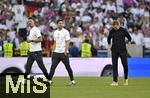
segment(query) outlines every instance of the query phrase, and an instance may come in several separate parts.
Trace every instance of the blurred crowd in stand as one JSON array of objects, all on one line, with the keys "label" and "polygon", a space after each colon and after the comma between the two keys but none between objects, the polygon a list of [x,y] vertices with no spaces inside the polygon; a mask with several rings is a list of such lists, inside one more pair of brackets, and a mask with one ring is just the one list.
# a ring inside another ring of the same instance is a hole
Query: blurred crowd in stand
[{"label": "blurred crowd in stand", "polygon": [[122,27],[126,28],[130,34],[132,38],[132,43],[138,45],[142,45],[146,50],[150,49],[150,26],[149,28],[150,20],[150,0],[0,0],[0,56],[4,56],[4,43],[12,43],[13,47],[13,56],[18,56],[19,55],[18,51],[20,51],[20,44],[25,41],[28,37],[29,28],[27,24],[28,17],[36,17],[36,25],[41,31],[43,38],[42,46],[43,50],[43,54],[46,54],[46,56],[51,56],[51,49],[53,46],[54,41],[53,40],[53,32],[57,27],[56,20],[62,17],[65,21],[65,26],[70,32],[71,38],[70,49],[70,56],[77,57],[81,56],[82,47],[82,43],[87,43],[91,45],[91,49],[92,56],[97,56],[97,50],[107,50],[108,45],[107,42],[107,38],[109,31],[112,27],[112,22],[115,18],[120,21]]}]

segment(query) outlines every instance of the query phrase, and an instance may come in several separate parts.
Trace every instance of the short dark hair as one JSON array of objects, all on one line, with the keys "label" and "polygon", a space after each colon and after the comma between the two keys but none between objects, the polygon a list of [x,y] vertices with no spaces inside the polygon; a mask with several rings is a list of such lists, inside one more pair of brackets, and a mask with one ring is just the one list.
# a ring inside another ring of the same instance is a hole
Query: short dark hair
[{"label": "short dark hair", "polygon": [[57,22],[57,24],[61,21],[63,21],[63,19],[59,19],[55,22]]},{"label": "short dark hair", "polygon": [[33,19],[33,17],[28,17],[28,19]]},{"label": "short dark hair", "polygon": [[28,17],[28,19],[33,19],[31,20],[35,21],[35,17]]},{"label": "short dark hair", "polygon": [[70,42],[70,45],[73,46],[75,44],[72,42]]},{"label": "short dark hair", "polygon": [[84,41],[84,42],[89,43],[89,39],[86,38]]}]

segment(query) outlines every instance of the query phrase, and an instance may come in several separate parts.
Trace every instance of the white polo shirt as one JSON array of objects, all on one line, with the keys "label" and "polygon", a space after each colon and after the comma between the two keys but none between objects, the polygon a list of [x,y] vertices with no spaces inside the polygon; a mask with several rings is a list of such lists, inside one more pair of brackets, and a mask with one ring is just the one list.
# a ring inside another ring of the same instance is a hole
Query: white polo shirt
[{"label": "white polo shirt", "polygon": [[[54,51],[54,52],[59,53],[64,53],[65,51],[66,41],[69,40],[70,40],[70,36],[69,31],[64,28],[61,28],[63,29],[59,31],[58,28],[54,33],[54,39],[56,43],[56,47]],[[68,53],[68,50],[67,51]]]},{"label": "white polo shirt", "polygon": [[[35,26],[32,28],[31,29],[29,35],[29,40],[35,40],[42,35],[41,34],[41,33],[39,29]],[[29,44],[29,50],[30,52],[41,51],[42,50],[41,47],[41,42],[38,43],[32,42],[30,43]]]}]

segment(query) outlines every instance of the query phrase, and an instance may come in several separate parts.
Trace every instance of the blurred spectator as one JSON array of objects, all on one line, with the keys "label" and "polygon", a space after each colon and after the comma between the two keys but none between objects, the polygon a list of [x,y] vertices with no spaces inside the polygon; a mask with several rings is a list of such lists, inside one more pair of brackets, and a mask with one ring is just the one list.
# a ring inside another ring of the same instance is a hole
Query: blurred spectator
[{"label": "blurred spectator", "polygon": [[43,34],[43,39],[42,46],[43,50],[47,53],[47,56],[50,56],[51,54],[51,50],[54,44],[53,34],[51,30],[51,28],[47,28],[49,29],[44,33],[46,34]]},{"label": "blurred spectator", "polygon": [[21,40],[20,45],[20,56],[25,57],[28,55],[29,47],[29,42],[28,44],[26,40]]},{"label": "blurred spectator", "polygon": [[15,37],[15,32],[11,31],[10,31],[8,28],[5,32],[8,37],[9,37],[10,41],[11,43]]},{"label": "blurred spectator", "polygon": [[123,1],[125,8],[131,7],[132,6],[136,4],[136,0],[123,0]]},{"label": "blurred spectator", "polygon": [[15,24],[15,19],[14,21],[13,13],[11,11],[7,17],[6,21],[6,25],[9,30],[11,30]]},{"label": "blurred spectator", "polygon": [[143,45],[143,39],[144,37],[140,30],[136,31],[134,33],[133,39],[133,43],[134,41],[136,45]]},{"label": "blurred spectator", "polygon": [[73,42],[70,42],[69,47],[69,52],[71,57],[79,57],[79,49],[75,46]]},{"label": "blurred spectator", "polygon": [[104,14],[105,13],[103,13],[101,8],[99,7],[97,8],[96,9],[96,10],[94,14],[95,19],[97,16],[97,19],[98,17],[97,22],[99,22],[100,26],[103,26],[102,22],[103,24]]},{"label": "blurred spectator", "polygon": [[120,22],[121,27],[127,28],[127,21],[123,14],[120,14],[119,19],[118,19]]},{"label": "blurred spectator", "polygon": [[83,35],[83,40],[88,39],[89,43],[92,44],[93,44],[92,32],[90,32],[89,28],[86,28]]},{"label": "blurred spectator", "polygon": [[123,0],[116,0],[116,4],[119,6],[123,6],[124,4],[123,5]]},{"label": "blurred spectator", "polygon": [[107,1],[106,4],[106,13],[110,13],[111,11],[116,12],[116,8],[115,3],[111,1]]},{"label": "blurred spectator", "polygon": [[67,16],[67,12],[68,14],[71,9],[71,5],[68,3],[70,3],[69,0],[63,0],[60,5],[58,12],[58,14],[61,18],[68,17],[70,16]]},{"label": "blurred spectator", "polygon": [[74,45],[75,46],[80,50],[80,47],[83,40],[83,38],[82,34],[78,34],[76,37],[72,37],[71,40],[72,43],[73,41]]},{"label": "blurred spectator", "polygon": [[92,5],[95,9],[96,8],[100,7],[101,3],[100,4],[100,0],[92,0]]},{"label": "blurred spectator", "polygon": [[82,29],[76,22],[73,27],[74,28],[71,28],[70,32],[71,30],[71,36],[76,37],[77,35],[82,33]]},{"label": "blurred spectator", "polygon": [[128,28],[128,30],[127,30],[131,37],[131,43],[134,44],[135,44],[134,40],[132,39],[134,39],[134,35],[135,35],[132,28]]},{"label": "blurred spectator", "polygon": [[89,41],[88,39],[85,39],[81,46],[81,57],[85,57],[84,58],[88,57],[92,57],[92,46]]},{"label": "blurred spectator", "polygon": [[134,21],[133,14],[131,13],[127,14],[129,15],[127,18],[127,27],[129,28],[133,28],[134,26]]},{"label": "blurred spectator", "polygon": [[[20,44],[19,35],[17,31],[15,34],[15,38],[13,39],[13,43],[12,41],[14,48],[13,46],[15,52],[16,49],[17,50],[21,49],[20,48]],[[25,39],[20,39],[23,40]]]},{"label": "blurred spectator", "polygon": [[0,20],[0,29],[7,30],[8,29],[6,25],[4,20]]},{"label": "blurred spectator", "polygon": [[45,7],[44,5],[41,9],[40,16],[42,17],[48,12],[49,8],[49,4],[47,3],[46,2]]},{"label": "blurred spectator", "polygon": [[100,42],[100,46],[102,50],[104,50],[108,49],[107,36],[107,34],[103,34]]},{"label": "blurred spectator", "polygon": [[[139,39],[143,39],[143,44],[144,42],[145,47],[149,47],[149,44],[148,44],[150,36],[149,30],[150,18],[150,12],[149,14],[150,6],[150,2],[147,0],[1,0],[0,3],[0,24],[2,44],[6,41],[8,35],[10,37],[10,41],[13,42],[13,39],[19,40],[17,42],[18,44],[20,39],[26,39],[27,33],[29,28],[27,26],[27,17],[31,16],[36,17],[36,24],[42,32],[44,41],[49,41],[50,43],[45,46],[45,45],[42,47],[47,47],[48,45],[52,46],[53,44],[53,30],[57,29],[56,20],[61,17],[65,20],[65,27],[70,31],[71,35],[71,40],[74,44],[79,50],[81,49],[81,45],[83,40],[88,39],[93,47],[97,49],[105,49],[108,47],[105,43],[105,39],[107,36],[109,32],[108,31],[112,28],[111,25],[114,19],[120,20],[122,26],[130,31],[130,33],[132,36],[134,43],[139,44],[141,44],[141,40],[140,42]],[[19,34],[16,38],[15,36],[16,31]],[[133,33],[136,32],[140,32],[140,35],[138,34]]]},{"label": "blurred spectator", "polygon": [[93,18],[93,20],[91,22],[90,26],[89,27],[90,31],[94,31],[95,30],[100,28],[98,27],[103,27],[103,26],[102,22],[100,22],[98,17],[97,17]]},{"label": "blurred spectator", "polygon": [[81,0],[82,7],[86,8],[85,9],[89,6],[90,2],[89,1],[91,0]]},{"label": "blurred spectator", "polygon": [[144,44],[146,49],[149,50],[150,48],[150,38],[149,37],[145,37],[143,40]]},{"label": "blurred spectator", "polygon": [[[117,13],[119,13],[120,14],[124,12],[124,10],[123,5],[117,5],[116,7]],[[120,1],[122,0],[118,0]]]},{"label": "blurred spectator", "polygon": [[61,0],[53,0],[51,5],[52,9],[58,11],[61,3]]},{"label": "blurred spectator", "polygon": [[4,57],[12,57],[13,55],[13,45],[10,41],[10,39],[7,35],[7,39],[6,37],[7,40],[3,43],[4,55]]},{"label": "blurred spectator", "polygon": [[19,2],[15,4],[14,4],[12,8],[12,12],[14,12],[15,16],[15,22],[18,22],[23,20],[23,14],[25,11],[25,7],[22,3],[21,1],[23,0],[16,0]]},{"label": "blurred spectator", "polygon": [[27,21],[28,19],[25,13],[23,13],[22,20],[18,21],[17,33],[18,32],[19,33],[18,37],[19,35],[19,39],[23,39],[26,40],[27,36]]},{"label": "blurred spectator", "polygon": [[4,56],[3,55],[3,41],[2,36],[2,32],[0,30],[0,57]]}]

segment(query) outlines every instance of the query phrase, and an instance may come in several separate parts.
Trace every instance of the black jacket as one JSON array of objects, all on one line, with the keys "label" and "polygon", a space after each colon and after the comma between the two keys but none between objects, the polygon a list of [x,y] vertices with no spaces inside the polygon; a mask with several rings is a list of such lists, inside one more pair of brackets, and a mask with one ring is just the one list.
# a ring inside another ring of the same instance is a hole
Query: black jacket
[{"label": "black jacket", "polygon": [[120,27],[118,30],[112,29],[111,31],[110,29],[109,35],[107,39],[109,46],[111,43],[111,38],[112,40],[112,46],[111,50],[114,51],[126,51],[126,45],[125,38],[127,38],[129,42],[130,40],[131,42],[131,37],[125,28]]}]

